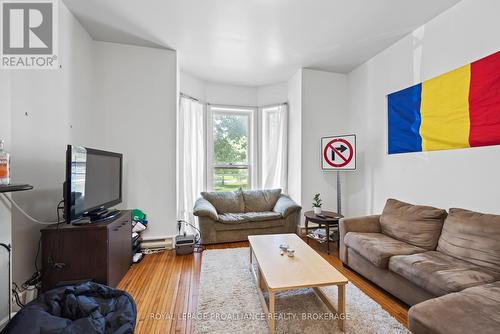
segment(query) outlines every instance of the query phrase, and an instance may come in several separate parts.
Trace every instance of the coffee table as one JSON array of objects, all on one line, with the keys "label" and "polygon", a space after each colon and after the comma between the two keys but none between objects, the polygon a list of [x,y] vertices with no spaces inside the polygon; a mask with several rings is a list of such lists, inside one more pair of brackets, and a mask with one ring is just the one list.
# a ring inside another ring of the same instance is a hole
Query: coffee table
[{"label": "coffee table", "polygon": [[[275,333],[275,310],[276,292],[298,289],[311,288],[325,304],[332,313],[337,314],[339,328],[344,332],[345,312],[345,288],[348,283],[347,279],[320,255],[295,234],[278,234],[272,235],[249,236],[250,250],[250,261],[249,266],[256,279],[259,298],[265,313],[269,313],[268,320],[270,333]],[[318,287],[336,285],[338,289],[338,311],[329,299]],[[285,254],[281,256],[279,246],[286,243],[295,250],[295,257],[289,257]],[[264,289],[268,291],[269,306],[266,302],[263,293]],[[254,257],[256,261],[256,270],[253,264]]]}]

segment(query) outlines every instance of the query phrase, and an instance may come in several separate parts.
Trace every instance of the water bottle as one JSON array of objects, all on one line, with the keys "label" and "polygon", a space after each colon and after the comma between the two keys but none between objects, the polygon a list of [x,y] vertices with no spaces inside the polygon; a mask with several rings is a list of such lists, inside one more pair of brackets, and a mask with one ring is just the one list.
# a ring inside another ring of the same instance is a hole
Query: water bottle
[{"label": "water bottle", "polygon": [[0,185],[9,185],[10,183],[10,157],[9,153],[5,152],[4,147],[4,140],[0,138]]}]

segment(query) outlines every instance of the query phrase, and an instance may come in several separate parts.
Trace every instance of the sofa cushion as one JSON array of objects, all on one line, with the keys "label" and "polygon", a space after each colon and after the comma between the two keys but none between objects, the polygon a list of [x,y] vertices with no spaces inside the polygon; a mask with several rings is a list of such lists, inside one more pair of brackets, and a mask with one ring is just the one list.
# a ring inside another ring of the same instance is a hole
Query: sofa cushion
[{"label": "sofa cushion", "polygon": [[245,207],[242,192],[239,188],[239,190],[228,192],[201,192],[201,196],[210,202],[216,209],[218,213],[239,213],[244,212]]},{"label": "sofa cushion", "polygon": [[374,265],[380,268],[387,268],[390,257],[396,255],[412,254],[426,251],[424,249],[414,246],[392,238],[380,233],[370,233],[348,232],[343,239],[346,246],[356,251],[360,255],[369,261]]},{"label": "sofa cushion", "polygon": [[281,194],[281,189],[267,189],[263,190],[254,190],[242,191],[243,195],[245,208],[245,212],[255,212],[272,211]]},{"label": "sofa cushion", "polygon": [[278,227],[286,225],[286,220],[282,218],[277,219],[273,219],[262,221],[243,221],[236,223],[227,223],[215,222],[215,231],[230,231],[243,230],[262,229],[266,229]]},{"label": "sofa cushion", "polygon": [[437,250],[448,255],[464,260],[500,273],[500,215],[485,214],[456,208],[450,209],[450,213],[445,221],[443,229],[438,245]]},{"label": "sofa cushion", "polygon": [[500,276],[484,268],[462,260],[454,258],[436,251],[430,251],[424,253],[409,255],[395,256],[390,259],[389,264],[389,270],[398,274],[424,289],[438,296],[453,292],[457,292],[470,287],[494,282],[500,278]]},{"label": "sofa cushion", "polygon": [[222,223],[229,224],[239,223],[244,222],[257,222],[270,220],[277,219],[282,219],[282,214],[270,211],[260,212],[236,213],[230,213],[220,214],[218,217],[218,221]]},{"label": "sofa cushion", "polygon": [[460,334],[468,334],[472,333],[481,334],[495,334],[500,333],[500,281],[495,283],[469,288],[457,293],[453,293],[437,298],[429,300],[414,306],[409,310],[409,329],[415,334],[443,334],[447,333]]},{"label": "sofa cushion", "polygon": [[248,212],[244,214],[248,217],[249,221],[259,222],[260,221],[266,221],[274,219],[281,219],[283,214],[271,211],[265,211],[263,212]]},{"label": "sofa cushion", "polygon": [[218,215],[218,221],[225,224],[235,224],[249,221],[247,217],[246,217],[244,213],[224,213]]},{"label": "sofa cushion", "polygon": [[388,199],[380,219],[382,233],[399,240],[427,250],[435,250],[441,231],[446,214],[446,210],[438,209],[433,207],[409,204],[393,199]]}]

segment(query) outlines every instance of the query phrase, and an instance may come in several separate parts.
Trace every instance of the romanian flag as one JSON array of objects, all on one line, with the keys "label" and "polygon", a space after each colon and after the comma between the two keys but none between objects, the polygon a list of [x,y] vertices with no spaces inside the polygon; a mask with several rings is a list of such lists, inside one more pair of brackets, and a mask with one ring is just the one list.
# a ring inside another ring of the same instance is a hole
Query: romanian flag
[{"label": "romanian flag", "polygon": [[388,95],[388,154],[451,149],[493,145],[500,145],[500,51],[489,56],[424,82]]}]

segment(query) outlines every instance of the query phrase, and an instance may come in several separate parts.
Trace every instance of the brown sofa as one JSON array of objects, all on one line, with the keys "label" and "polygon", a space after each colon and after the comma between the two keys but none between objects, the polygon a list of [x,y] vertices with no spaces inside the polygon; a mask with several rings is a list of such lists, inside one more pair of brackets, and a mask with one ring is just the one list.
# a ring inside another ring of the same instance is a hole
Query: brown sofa
[{"label": "brown sofa", "polygon": [[202,197],[196,201],[193,213],[198,219],[202,244],[210,244],[248,240],[248,235],[291,233],[296,233],[297,227],[299,223],[301,207],[286,195],[281,194],[281,189],[241,191],[241,189],[233,192],[201,192]]},{"label": "brown sofa", "polygon": [[381,215],[347,219],[340,221],[340,257],[343,263],[413,307],[409,310],[409,328],[414,333],[500,333],[500,216],[484,214],[461,209],[450,209],[448,214],[443,210],[431,207],[412,205],[389,198]]}]

